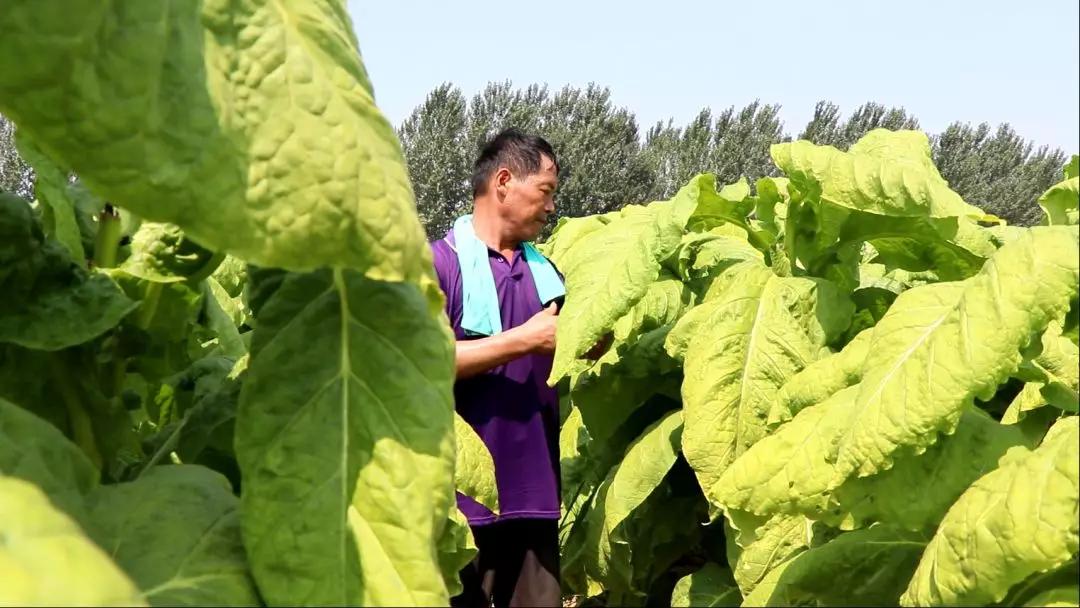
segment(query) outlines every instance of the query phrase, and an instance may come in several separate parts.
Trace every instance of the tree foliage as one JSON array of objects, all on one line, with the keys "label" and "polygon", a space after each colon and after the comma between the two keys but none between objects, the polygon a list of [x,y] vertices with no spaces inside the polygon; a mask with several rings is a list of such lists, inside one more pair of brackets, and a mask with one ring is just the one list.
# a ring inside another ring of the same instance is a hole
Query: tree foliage
[{"label": "tree foliage", "polygon": [[822,100],[816,104],[813,116],[798,137],[820,145],[831,145],[842,150],[846,150],[868,132],[876,128],[884,128],[895,130],[919,128],[919,122],[914,116],[910,116],[903,108],[895,107],[887,108],[881,104],[869,102],[858,107],[846,120],[841,120],[840,108],[834,103]]},{"label": "tree foliage", "polygon": [[934,158],[942,174],[965,199],[1006,220],[1011,224],[1031,225],[1038,220],[1042,212],[1036,202],[1039,196],[1060,178],[1060,168],[1067,160],[1064,152],[1044,146],[1036,148],[1032,142],[1023,140],[1008,123],[1001,125],[995,130],[985,122],[976,126],[957,122],[950,125],[934,139]]},{"label": "tree foliage", "polygon": [[15,139],[15,125],[0,113],[0,191],[5,191],[26,198],[33,198],[33,170],[25,160],[21,158],[16,148]]}]

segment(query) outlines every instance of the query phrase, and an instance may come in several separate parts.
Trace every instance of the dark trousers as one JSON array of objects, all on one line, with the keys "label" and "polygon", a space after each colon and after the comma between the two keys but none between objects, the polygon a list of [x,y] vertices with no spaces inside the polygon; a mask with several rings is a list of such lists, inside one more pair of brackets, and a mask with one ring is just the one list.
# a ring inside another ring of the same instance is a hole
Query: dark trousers
[{"label": "dark trousers", "polygon": [[478,551],[477,556],[460,573],[464,590],[462,594],[450,599],[453,608],[487,608],[493,604],[496,608],[509,607],[561,607],[561,591],[559,579],[559,556],[557,520],[521,519],[504,521],[472,528]]}]

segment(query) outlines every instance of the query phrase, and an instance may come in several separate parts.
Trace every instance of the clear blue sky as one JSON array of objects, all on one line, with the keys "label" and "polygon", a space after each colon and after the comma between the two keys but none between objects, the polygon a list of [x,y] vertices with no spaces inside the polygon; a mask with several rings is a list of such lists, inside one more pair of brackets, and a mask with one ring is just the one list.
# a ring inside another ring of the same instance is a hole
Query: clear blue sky
[{"label": "clear blue sky", "polygon": [[670,117],[682,125],[704,107],[741,106],[756,99],[781,104],[785,130],[797,135],[819,98],[833,100],[845,114],[867,100],[905,107],[919,118],[925,131],[936,132],[954,120],[1012,124],[1021,136],[1074,153],[1080,150],[1080,6],[1078,0],[894,1],[819,1],[715,2],[684,0],[602,2],[587,0],[537,2],[350,0],[348,5],[380,108],[396,126],[440,82],[453,82],[469,97],[490,81],[509,79],[517,86],[546,82],[553,91],[567,84],[582,86],[591,81],[610,87],[615,103],[636,113],[641,128]]}]

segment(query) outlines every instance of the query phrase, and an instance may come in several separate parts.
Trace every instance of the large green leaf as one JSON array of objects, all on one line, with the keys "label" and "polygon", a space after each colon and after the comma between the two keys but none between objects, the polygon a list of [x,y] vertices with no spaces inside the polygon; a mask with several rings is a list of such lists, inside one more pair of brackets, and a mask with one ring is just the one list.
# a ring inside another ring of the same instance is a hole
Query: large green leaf
[{"label": "large green leaf", "polygon": [[587,235],[622,216],[618,210],[608,213],[583,217],[560,217],[552,232],[543,244],[539,245],[540,250],[557,265],[561,265],[563,259],[571,248],[582,242]]},{"label": "large green leaf", "polygon": [[807,141],[773,144],[770,150],[772,158],[790,180],[790,186],[800,191],[801,196],[819,200],[844,208],[891,216],[920,217],[985,216],[981,210],[964,202],[958,194],[951,190],[932,163],[928,138],[923,132],[876,129],[866,135],[846,153],[829,146],[818,146]]},{"label": "large green leaf", "polygon": [[857,212],[851,214],[840,231],[836,248],[867,242],[875,248],[874,261],[885,265],[887,270],[900,269],[917,272],[932,270],[943,280],[960,280],[974,275],[995,250],[988,234],[979,231],[978,225],[963,217],[942,218],[900,218]]},{"label": "large green leaf", "polygon": [[694,296],[681,281],[662,271],[659,279],[651,284],[645,294],[631,310],[616,322],[613,328],[613,343],[597,361],[582,372],[572,375],[570,395],[592,437],[603,442],[644,403],[656,393],[676,398],[680,389],[677,365],[664,351],[664,341],[673,324],[692,306]]},{"label": "large green leaf", "polygon": [[0,586],[0,604],[12,606],[55,606],[64,605],[87,606],[145,606],[138,589],[101,549],[86,537],[78,525],[68,516],[53,506],[43,492],[29,482],[14,478],[0,476],[0,570],[3,582]]},{"label": "large green leaf", "polygon": [[664,348],[670,357],[679,362],[683,362],[691,340],[701,332],[704,325],[709,322],[714,308],[710,303],[723,297],[727,290],[745,283],[747,277],[756,277],[763,276],[764,268],[760,260],[745,260],[736,262],[727,267],[714,277],[705,293],[700,296],[699,304],[684,313],[665,338]]},{"label": "large green leaf", "polygon": [[751,530],[740,531],[738,541],[742,549],[733,567],[735,579],[741,592],[745,595],[750,593],[765,577],[771,571],[799,553],[809,548],[813,539],[812,521],[800,515],[778,515],[769,519],[763,524]]},{"label": "large green leaf", "polygon": [[0,192],[0,290],[5,294],[0,306],[0,341],[43,350],[57,350],[91,340],[113,327],[136,306],[108,276],[87,270],[72,262],[66,249],[56,241],[46,239],[29,205],[22,199]]},{"label": "large green leaf", "polygon": [[1053,186],[1039,198],[1038,202],[1043,209],[1046,215],[1043,223],[1051,225],[1077,225],[1078,206],[1080,206],[1080,177],[1074,176],[1057,183]]},{"label": "large green leaf", "polygon": [[88,527],[90,534],[143,590],[145,598],[155,605],[252,605],[260,602],[247,569],[247,560],[241,542],[237,501],[226,479],[201,467],[155,467],[136,482],[97,486],[97,473],[80,450],[47,422],[0,399],[0,473],[37,483],[54,503]]},{"label": "large green leaf", "polygon": [[449,513],[449,519],[438,542],[439,563],[442,570],[443,580],[447,587],[449,597],[460,595],[464,589],[460,576],[460,571],[472,561],[478,552],[472,533],[465,516],[454,504]]},{"label": "large green leaf", "polygon": [[666,373],[665,364],[669,362],[662,348],[666,328],[654,330],[632,343],[617,342],[589,369],[573,377],[570,393],[572,401],[580,410],[582,418],[592,438],[599,441],[606,441],[636,411],[656,394],[678,399],[680,379],[678,373]]},{"label": "large green leaf", "polygon": [[174,606],[249,606],[259,604],[260,600],[251,577],[241,538],[239,504],[226,478],[200,465],[155,466],[136,481],[99,487],[89,498],[91,534],[142,590],[145,599],[153,605]]},{"label": "large green leaf", "polygon": [[454,429],[456,448],[454,483],[456,490],[472,498],[496,514],[499,510],[498,493],[493,459],[487,447],[471,426],[455,412],[454,419]]},{"label": "large green leaf", "polygon": [[707,497],[712,501],[717,482],[730,463],[766,434],[766,422],[770,407],[781,386],[797,372],[826,353],[824,345],[846,328],[852,309],[850,301],[829,282],[804,278],[778,277],[765,267],[757,267],[719,297],[700,305],[712,310],[691,341],[686,352],[682,393],[686,424],[683,441],[683,450]]},{"label": "large green leaf", "polygon": [[1069,608],[1080,606],[1080,586],[1076,585],[1056,588],[1041,593],[1035,596],[1023,605],[1026,607],[1037,608]]},{"label": "large green leaf", "polygon": [[756,199],[750,196],[750,188],[745,178],[740,178],[737,182],[723,186],[716,194],[703,197],[699,202],[687,223],[687,227],[696,232],[707,232],[719,226],[737,227],[740,231],[741,236],[760,249],[765,250],[771,243],[773,235],[751,223],[746,217],[755,209]]},{"label": "large green leaf", "polygon": [[765,578],[744,600],[743,606],[895,606],[927,540],[920,534],[879,525],[868,529],[845,533],[827,543],[803,552],[768,574]]},{"label": "large green leaf", "polygon": [[1041,333],[1051,320],[1063,317],[1077,291],[1080,274],[1080,251],[1075,228],[1035,227],[1027,235],[1002,247],[975,277],[965,281],[922,286],[903,292],[875,328],[850,423],[839,443],[838,466],[840,477],[870,475],[890,467],[894,452],[901,447],[923,448],[935,442],[938,432],[952,432],[965,406],[978,396],[988,400],[1003,380],[1016,371],[1021,362],[1021,350],[1035,333]]},{"label": "large green leaf", "polygon": [[[848,530],[872,522],[887,522],[909,530],[919,530],[938,522],[955,499],[985,472],[994,468],[1002,455],[1010,448],[1025,443],[1025,437],[1018,428],[1001,425],[979,410],[968,407],[952,435],[943,438],[922,453],[905,452],[897,458],[890,469],[869,477],[844,479],[837,469],[838,441],[849,429],[857,403],[858,385],[843,389],[820,404],[805,408],[790,421],[762,440],[733,463],[718,483],[717,502],[724,507],[766,516],[775,514],[804,515]],[[931,492],[923,491],[929,485],[935,489]]]},{"label": "large green leaf", "polygon": [[702,233],[692,232],[684,235],[678,249],[667,264],[676,275],[697,293],[702,294],[708,289],[714,278],[738,262],[753,261],[760,263],[764,261],[761,253],[747,242],[745,238],[726,234],[722,228],[714,228],[708,232]]},{"label": "large green leaf", "polygon": [[1001,418],[1001,423],[1008,425],[1015,424],[1021,421],[1027,412],[1040,408],[1047,405],[1046,400],[1041,393],[1042,383],[1025,383],[1016,397],[1012,400]]},{"label": "large green leaf", "polygon": [[710,498],[725,509],[743,511],[765,516],[776,514],[825,513],[831,505],[831,483],[835,476],[835,452],[837,439],[843,433],[850,418],[858,388],[853,386],[841,390],[819,404],[804,408],[790,421],[752,446],[728,467],[715,485]]},{"label": "large green leaf", "polygon": [[680,242],[688,216],[700,199],[716,195],[714,177],[703,174],[682,188],[671,201],[655,202],[643,207],[631,205],[623,208],[620,217],[586,235],[558,261],[566,279],[567,301],[559,316],[556,351],[549,383],[553,385],[571,370],[576,359],[588,351],[596,342],[605,333],[643,297],[660,273],[661,263],[674,253]]},{"label": "large green leaf", "polygon": [[1069,339],[1063,336],[1061,323],[1052,322],[1040,339],[1041,351],[1030,361],[1025,361],[1017,372],[1016,376],[1030,383],[1037,384],[1041,398],[1047,402],[1066,411],[1077,412],[1080,406],[1080,348]]},{"label": "large green leaf", "polygon": [[[596,579],[618,588],[628,589],[634,587],[630,564],[635,547],[630,545],[622,526],[658,487],[674,464],[679,451],[683,422],[681,412],[673,411],[652,425],[629,446],[623,459],[610,473],[599,489],[596,499],[589,512],[588,543],[590,574]],[[637,550],[648,551],[645,546]]]},{"label": "large green leaf", "polygon": [[245,285],[247,281],[247,266],[245,262],[233,256],[227,255],[212,273],[211,277],[221,285],[221,286],[230,297],[237,298],[241,296]]},{"label": "large green leaf", "polygon": [[736,607],[740,605],[742,600],[739,590],[735,585],[730,571],[712,562],[708,562],[700,569],[679,579],[676,584],[673,591],[670,605],[674,607]]},{"label": "large green leaf", "polygon": [[431,259],[419,221],[400,146],[390,123],[378,111],[344,4],[333,0],[274,3],[197,2],[180,4],[123,0],[107,3],[85,0],[8,0],[0,13],[0,109],[49,154],[74,170],[96,193],[151,220],[175,223],[196,241],[214,250],[232,252],[253,263],[297,270],[346,265],[381,280],[401,280],[430,273]]},{"label": "large green leaf", "polygon": [[869,350],[872,332],[868,329],[859,333],[839,352],[815,361],[793,376],[781,387],[770,409],[768,423],[774,425],[787,421],[804,408],[821,402],[842,389],[858,383],[862,377],[863,363]]},{"label": "large green leaf", "polygon": [[595,492],[607,472],[605,458],[592,452],[596,447],[610,444],[599,444],[592,442],[582,420],[581,411],[574,406],[561,426],[559,444],[562,514],[559,525],[560,567],[561,580],[566,587],[572,589],[585,589],[588,585],[585,569],[587,514]]},{"label": "large green leaf", "polygon": [[647,286],[646,291],[638,301],[624,316],[617,320],[613,327],[613,335],[616,340],[627,340],[636,338],[640,335],[675,322],[693,305],[694,295],[681,279],[662,271],[656,280]]},{"label": "large green leaf", "polygon": [[964,413],[953,434],[942,438],[922,454],[911,454],[897,459],[893,468],[870,477],[850,479],[835,490],[835,497],[845,517],[856,525],[876,521],[892,523],[910,530],[920,530],[938,523],[955,500],[974,482],[987,472],[995,468],[999,460],[1009,449],[1026,443],[1024,435],[1017,427],[1001,425],[979,409],[969,408]]},{"label": "large green leaf", "polygon": [[248,351],[238,331],[238,325],[243,322],[244,314],[237,304],[213,278],[207,278],[202,284],[202,292],[204,307],[205,323],[215,336],[221,349],[222,354],[235,360],[243,356]]},{"label": "large green leaf", "polygon": [[49,496],[52,502],[73,517],[80,518],[84,496],[98,484],[99,473],[80,448],[67,439],[56,427],[26,410],[0,397],[0,475],[23,479],[36,485]]},{"label": "large green leaf", "polygon": [[1014,448],[1002,462],[1000,467],[981,478],[957,500],[949,510],[925,552],[901,602],[906,606],[977,605],[1001,601],[1010,587],[1032,574],[1059,566],[1076,555],[1079,545],[1077,507],[1080,495],[1080,419],[1072,415],[1057,422],[1037,449]]},{"label": "large green leaf", "polygon": [[311,274],[278,276],[266,272],[267,287],[254,286],[267,299],[256,307],[257,323],[237,420],[236,452],[243,475],[242,507],[244,541],[260,591],[269,604],[446,604],[447,596],[435,550],[453,501],[453,345],[438,296],[409,284],[377,282],[346,270],[326,270]]}]

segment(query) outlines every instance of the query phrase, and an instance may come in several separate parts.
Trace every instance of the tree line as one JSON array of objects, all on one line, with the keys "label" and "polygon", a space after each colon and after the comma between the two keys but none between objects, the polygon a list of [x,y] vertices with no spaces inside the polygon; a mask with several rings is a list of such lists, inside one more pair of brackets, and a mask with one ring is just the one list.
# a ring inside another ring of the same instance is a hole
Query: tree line
[{"label": "tree line", "polygon": [[[556,197],[557,216],[579,216],[616,210],[623,205],[667,198],[698,172],[714,172],[723,184],[745,176],[751,181],[777,173],[768,153],[771,144],[793,139],[779,118],[780,105],[756,101],[742,108],[704,109],[684,126],[669,121],[656,123],[642,132],[633,113],[612,103],[610,89],[592,84],[582,88],[567,86],[553,93],[538,84],[516,89],[509,81],[492,82],[469,100],[451,83],[435,87],[398,128],[418,203],[418,211],[431,239],[443,236],[456,217],[469,211],[472,202],[469,181],[472,161],[484,141],[502,128],[513,126],[542,135],[552,143],[560,157],[560,187]],[[964,199],[1017,225],[1031,225],[1040,217],[1037,197],[1060,179],[1060,171],[1067,158],[1065,152],[1025,140],[1009,125],[971,124],[957,121],[931,136],[933,158],[945,179]],[[868,101],[845,117],[836,103],[820,101],[808,123],[793,137],[845,149],[873,128],[920,129],[919,120],[903,109]]]},{"label": "tree line", "polygon": [[[507,81],[489,83],[482,91],[467,100],[460,89],[448,83],[435,87],[398,128],[417,199],[419,214],[430,238],[438,238],[447,231],[455,218],[471,209],[470,164],[485,140],[511,125],[546,137],[558,151],[561,169],[556,216],[579,216],[616,210],[626,204],[669,198],[695,174],[714,172],[721,183],[730,183],[743,176],[752,181],[777,173],[768,153],[771,144],[793,139],[779,118],[780,105],[755,102],[738,109],[733,106],[717,111],[705,107],[684,126],[660,121],[642,132],[633,113],[612,103],[610,89],[593,84],[581,88],[568,86],[553,93],[540,84],[517,88]],[[1006,123],[993,127],[985,122],[977,125],[956,121],[931,137],[934,161],[949,184],[966,200],[1014,224],[1032,225],[1040,216],[1036,198],[1059,179],[1066,152],[1024,140]],[[809,122],[793,137],[846,149],[872,128],[920,129],[919,120],[902,109],[868,101],[845,117],[835,103],[819,101]],[[32,198],[33,171],[16,153],[12,124],[0,115],[0,189]]]}]

